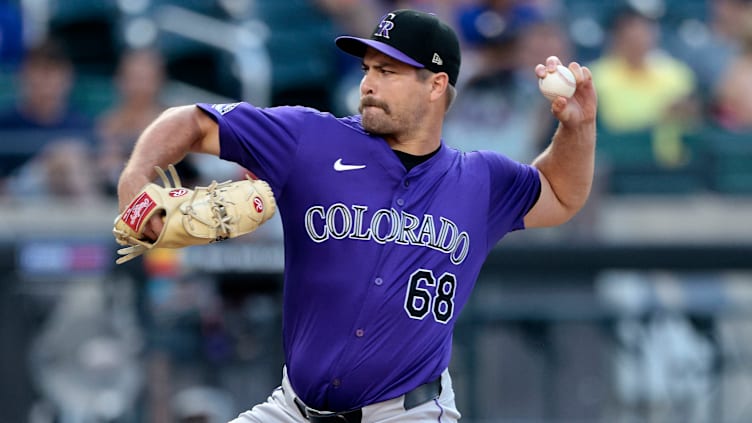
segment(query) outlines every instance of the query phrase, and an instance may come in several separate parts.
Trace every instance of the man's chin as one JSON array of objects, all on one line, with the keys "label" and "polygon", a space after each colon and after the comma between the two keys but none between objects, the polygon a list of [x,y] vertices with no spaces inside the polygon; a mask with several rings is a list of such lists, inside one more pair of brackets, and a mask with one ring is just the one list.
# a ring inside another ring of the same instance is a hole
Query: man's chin
[{"label": "man's chin", "polygon": [[378,122],[373,122],[375,121],[363,118],[361,122],[364,129],[369,133],[375,135],[382,135],[387,132],[384,129],[383,125],[379,125]]}]

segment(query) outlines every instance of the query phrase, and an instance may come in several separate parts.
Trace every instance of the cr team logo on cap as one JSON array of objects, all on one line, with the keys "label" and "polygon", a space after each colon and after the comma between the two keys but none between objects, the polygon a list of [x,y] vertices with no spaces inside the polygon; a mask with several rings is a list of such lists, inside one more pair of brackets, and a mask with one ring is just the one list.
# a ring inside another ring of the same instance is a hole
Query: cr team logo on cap
[{"label": "cr team logo on cap", "polygon": [[382,37],[388,39],[390,38],[389,31],[393,29],[395,25],[393,19],[397,16],[393,13],[389,13],[384,16],[378,26],[378,31],[373,35],[375,36]]},{"label": "cr team logo on cap", "polygon": [[340,36],[335,41],[338,47],[342,50],[357,57],[364,58],[369,48],[403,63],[419,68],[425,68],[435,73],[444,72],[449,76],[449,84],[455,85],[458,77],[461,59],[459,41],[455,32],[450,26],[440,20],[435,14],[406,9],[401,9],[384,14],[367,39],[350,36]]}]

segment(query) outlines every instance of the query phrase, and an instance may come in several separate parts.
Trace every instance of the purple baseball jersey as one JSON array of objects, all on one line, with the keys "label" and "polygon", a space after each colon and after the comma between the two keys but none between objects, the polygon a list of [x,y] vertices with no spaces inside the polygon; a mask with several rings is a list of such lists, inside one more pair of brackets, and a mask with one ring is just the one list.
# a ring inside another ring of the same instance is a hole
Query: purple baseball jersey
[{"label": "purple baseball jersey", "polygon": [[221,157],[246,167],[272,186],[283,226],[285,255],[283,330],[285,361],[293,389],[309,407],[335,411],[349,410],[396,397],[438,377],[449,366],[452,343],[452,331],[458,315],[468,299],[487,254],[507,232],[523,228],[523,218],[540,194],[538,170],[492,152],[461,153],[442,144],[436,155],[408,172],[384,139],[364,132],[359,116],[341,118],[304,107],[256,108],[246,103],[229,104],[198,104],[219,123]]}]

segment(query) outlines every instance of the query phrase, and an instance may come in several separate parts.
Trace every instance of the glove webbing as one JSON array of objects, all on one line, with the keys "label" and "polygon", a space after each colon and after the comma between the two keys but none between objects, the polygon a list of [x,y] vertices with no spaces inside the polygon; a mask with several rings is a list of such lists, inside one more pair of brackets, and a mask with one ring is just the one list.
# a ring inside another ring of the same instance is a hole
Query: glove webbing
[{"label": "glove webbing", "polygon": [[[216,225],[220,234],[214,240],[219,241],[224,240],[230,237],[232,217],[228,215],[224,204],[228,202],[221,194],[221,188],[231,183],[233,181],[227,181],[220,183],[214,181],[207,187],[196,187],[192,197],[184,211],[189,218],[185,223],[190,226],[192,220],[194,219],[209,227]],[[194,201],[200,190],[206,190],[215,222],[208,221],[196,213],[193,207]]]}]

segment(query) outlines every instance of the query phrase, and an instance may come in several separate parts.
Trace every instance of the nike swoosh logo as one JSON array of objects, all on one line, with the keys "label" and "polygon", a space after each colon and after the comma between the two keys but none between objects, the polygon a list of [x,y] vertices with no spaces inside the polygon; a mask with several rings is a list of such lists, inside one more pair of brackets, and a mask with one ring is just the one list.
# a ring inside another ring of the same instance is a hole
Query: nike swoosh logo
[{"label": "nike swoosh logo", "polygon": [[336,162],[335,160],[334,167],[333,165],[335,171],[345,171],[362,169],[366,167],[366,165],[358,165],[344,164],[343,165],[341,157]]}]

